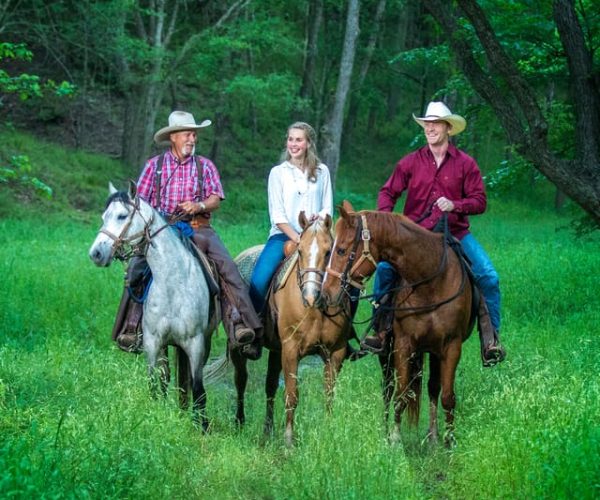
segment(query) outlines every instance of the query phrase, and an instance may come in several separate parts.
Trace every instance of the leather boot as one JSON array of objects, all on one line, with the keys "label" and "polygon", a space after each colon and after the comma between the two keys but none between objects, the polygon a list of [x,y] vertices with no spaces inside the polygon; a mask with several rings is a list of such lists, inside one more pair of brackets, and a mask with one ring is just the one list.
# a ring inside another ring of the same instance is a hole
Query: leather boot
[{"label": "leather boot", "polygon": [[374,354],[380,354],[384,353],[386,347],[388,334],[392,333],[392,326],[394,315],[394,309],[389,305],[393,303],[394,294],[390,293],[386,293],[380,301],[374,312],[374,317],[372,326],[375,333],[364,337],[360,343],[361,349]]},{"label": "leather boot", "polygon": [[499,334],[492,325],[488,309],[483,296],[481,296],[478,314],[478,330],[480,339],[482,363],[484,367],[491,367],[503,361],[506,356],[506,351],[501,345],[499,339]]}]

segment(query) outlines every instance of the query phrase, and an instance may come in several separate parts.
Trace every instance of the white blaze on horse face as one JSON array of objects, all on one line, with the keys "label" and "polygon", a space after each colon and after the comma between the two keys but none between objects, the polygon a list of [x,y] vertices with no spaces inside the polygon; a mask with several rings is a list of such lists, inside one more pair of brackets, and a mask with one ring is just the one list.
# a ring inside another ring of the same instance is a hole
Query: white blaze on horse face
[{"label": "white blaze on horse face", "polygon": [[[320,294],[319,277],[316,272],[312,271],[307,273],[306,280],[307,280],[303,291],[303,295],[309,306],[313,307]],[[319,248],[317,235],[315,232],[309,248],[308,257],[308,268],[313,269],[317,269],[319,253]]]}]

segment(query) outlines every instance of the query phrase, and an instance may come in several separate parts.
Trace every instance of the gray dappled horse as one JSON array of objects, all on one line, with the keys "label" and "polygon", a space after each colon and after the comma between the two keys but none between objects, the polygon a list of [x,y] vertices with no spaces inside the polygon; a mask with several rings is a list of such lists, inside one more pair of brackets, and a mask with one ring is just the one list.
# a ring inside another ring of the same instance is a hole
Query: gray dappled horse
[{"label": "gray dappled horse", "polygon": [[205,414],[206,394],[203,379],[203,370],[210,351],[211,336],[215,328],[214,320],[210,316],[210,295],[205,276],[198,260],[183,243],[178,235],[158,212],[136,195],[135,184],[131,184],[128,192],[119,192],[110,184],[108,201],[102,217],[103,224],[89,251],[89,256],[97,266],[108,267],[115,257],[124,260],[134,255],[144,255],[152,272],[153,280],[144,303],[142,324],[143,338],[143,349],[146,353],[152,389],[155,393],[159,376],[162,388],[165,392],[169,377],[167,350],[168,345],[176,346],[177,374],[177,384],[180,391],[179,401],[182,408],[187,408],[191,374],[194,422],[202,424],[203,431],[207,429],[208,421]]}]

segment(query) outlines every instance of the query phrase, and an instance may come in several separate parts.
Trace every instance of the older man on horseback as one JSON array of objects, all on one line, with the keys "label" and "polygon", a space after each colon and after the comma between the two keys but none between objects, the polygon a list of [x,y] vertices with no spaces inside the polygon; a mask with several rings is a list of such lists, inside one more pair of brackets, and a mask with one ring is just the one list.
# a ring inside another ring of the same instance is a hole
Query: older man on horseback
[{"label": "older man on horseback", "polygon": [[[448,215],[449,232],[461,242],[463,251],[469,259],[476,284],[483,295],[487,307],[478,316],[484,366],[490,366],[505,359],[505,352],[499,341],[500,317],[500,293],[498,275],[485,251],[470,232],[468,216],[483,213],[486,208],[486,195],[482,176],[475,160],[449,142],[449,137],[461,133],[466,128],[466,120],[462,117],[452,113],[443,102],[430,102],[424,117],[412,116],[423,129],[428,144],[401,159],[390,177],[379,192],[377,206],[380,211],[392,212],[401,194],[406,191],[407,195],[404,210],[404,214],[427,229],[433,229],[444,214]],[[385,261],[378,265],[374,286],[374,294],[378,302],[383,303],[390,301],[387,292],[393,289],[397,279],[394,268]],[[364,349],[381,353],[391,321],[385,314],[378,314],[375,323],[376,335],[366,336],[361,344]],[[392,307],[383,305],[381,311],[393,311]]]},{"label": "older man on horseback", "polygon": [[[197,130],[208,126],[212,123],[207,119],[197,125],[191,113],[175,111],[170,114],[167,127],[161,128],[154,136],[155,143],[169,147],[162,154],[152,157],[146,162],[137,184],[137,194],[153,206],[170,222],[177,223],[185,235],[191,237],[196,246],[215,264],[219,277],[224,325],[232,344],[242,347],[242,353],[253,360],[260,356],[260,350],[254,347],[262,333],[262,324],[253,307],[246,287],[233,260],[210,223],[212,215],[219,207],[224,195],[218,171],[212,161],[195,153]],[[132,306],[132,294],[125,289],[113,335],[121,348],[128,350],[137,340],[135,329],[138,322],[135,312],[139,307]],[[131,265],[128,273],[130,282],[135,281]]]}]

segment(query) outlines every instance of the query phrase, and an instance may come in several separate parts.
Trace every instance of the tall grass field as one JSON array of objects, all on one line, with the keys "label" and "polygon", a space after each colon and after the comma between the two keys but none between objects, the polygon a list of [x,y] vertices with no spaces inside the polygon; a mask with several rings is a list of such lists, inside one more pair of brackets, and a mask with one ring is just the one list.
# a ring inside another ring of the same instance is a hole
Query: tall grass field
[{"label": "tall grass field", "polygon": [[[338,381],[332,414],[326,413],[321,361],[307,357],[300,366],[300,400],[296,418],[297,445],[287,450],[283,442],[284,413],[282,387],[277,399],[275,435],[263,438],[265,358],[250,364],[246,425],[240,430],[234,423],[235,394],[231,370],[224,380],[209,386],[207,412],[212,428],[204,435],[193,426],[191,415],[178,409],[174,389],[163,399],[150,398],[144,358],[119,351],[109,337],[122,286],[123,266],[117,262],[107,269],[96,268],[86,255],[100,225],[101,202],[89,208],[90,217],[34,210],[27,217],[7,216],[0,220],[0,498],[84,498],[343,499],[600,498],[600,262],[597,239],[578,239],[565,229],[570,219],[524,204],[490,201],[488,213],[472,219],[473,231],[489,253],[500,274],[503,297],[502,340],[509,354],[505,362],[493,368],[482,368],[476,332],[466,343],[457,372],[456,447],[450,450],[426,444],[427,410],[416,429],[403,425],[402,444],[392,445],[386,440],[378,361],[372,356],[344,365]],[[267,234],[266,203],[251,204],[266,197],[264,183],[246,184],[232,180],[225,187],[232,193],[246,191],[244,199],[233,196],[214,224],[233,256],[249,246],[264,242]],[[368,186],[340,177],[337,201],[349,196],[357,209],[373,208],[379,178]],[[222,355],[226,341],[221,330],[213,346],[212,356]],[[357,320],[369,318],[370,306],[361,303]],[[104,187],[94,189],[94,200],[103,198]]]}]

